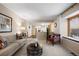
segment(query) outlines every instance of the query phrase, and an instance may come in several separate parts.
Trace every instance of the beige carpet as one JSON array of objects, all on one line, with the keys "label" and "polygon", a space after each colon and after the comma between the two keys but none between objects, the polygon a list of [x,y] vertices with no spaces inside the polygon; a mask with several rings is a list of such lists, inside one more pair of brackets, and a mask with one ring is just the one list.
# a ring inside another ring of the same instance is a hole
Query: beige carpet
[{"label": "beige carpet", "polygon": [[26,49],[27,45],[33,42],[38,41],[40,45],[41,45],[43,49],[43,53],[42,56],[73,56],[70,52],[65,49],[60,45],[59,44],[55,44],[54,46],[48,43],[46,43],[46,40],[35,40],[35,38],[28,38],[25,46],[18,51],[17,52],[15,55],[16,56],[27,56],[27,52]]}]

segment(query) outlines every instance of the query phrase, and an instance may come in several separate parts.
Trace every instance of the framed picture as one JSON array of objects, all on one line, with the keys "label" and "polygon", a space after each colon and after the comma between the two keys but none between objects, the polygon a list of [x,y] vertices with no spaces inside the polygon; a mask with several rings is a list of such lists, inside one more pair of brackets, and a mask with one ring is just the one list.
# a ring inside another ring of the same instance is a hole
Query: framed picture
[{"label": "framed picture", "polygon": [[0,33],[11,32],[12,32],[12,18],[4,14],[0,13]]}]

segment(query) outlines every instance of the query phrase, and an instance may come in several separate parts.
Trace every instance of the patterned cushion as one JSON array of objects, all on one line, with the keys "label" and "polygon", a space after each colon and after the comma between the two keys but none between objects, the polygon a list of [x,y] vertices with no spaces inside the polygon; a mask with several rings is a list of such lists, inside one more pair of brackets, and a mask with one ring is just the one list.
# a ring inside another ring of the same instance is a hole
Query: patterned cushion
[{"label": "patterned cushion", "polygon": [[4,47],[7,47],[8,45],[7,41],[2,42],[4,43]]},{"label": "patterned cushion", "polygon": [[6,39],[1,36],[0,35],[0,39],[2,47],[4,48],[8,46],[7,41]]},{"label": "patterned cushion", "polygon": [[4,47],[4,42],[3,44],[2,40],[0,40],[0,49],[3,49]]}]

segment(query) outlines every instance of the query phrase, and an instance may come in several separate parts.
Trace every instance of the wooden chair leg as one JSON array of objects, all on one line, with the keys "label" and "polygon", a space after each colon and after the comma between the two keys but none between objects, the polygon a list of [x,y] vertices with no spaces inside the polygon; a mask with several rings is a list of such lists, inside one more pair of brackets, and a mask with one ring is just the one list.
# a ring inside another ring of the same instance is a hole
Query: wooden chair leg
[{"label": "wooden chair leg", "polygon": [[59,39],[59,44],[61,44],[61,39]]}]

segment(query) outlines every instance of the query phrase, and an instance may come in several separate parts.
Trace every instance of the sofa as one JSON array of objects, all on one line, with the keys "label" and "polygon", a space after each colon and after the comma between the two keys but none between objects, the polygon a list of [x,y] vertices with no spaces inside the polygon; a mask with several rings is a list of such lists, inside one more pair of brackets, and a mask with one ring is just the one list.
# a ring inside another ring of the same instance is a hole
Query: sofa
[{"label": "sofa", "polygon": [[8,36],[3,36],[3,38],[5,38],[8,43],[7,47],[6,47],[2,49],[0,49],[0,56],[11,56],[17,51],[21,48],[23,47],[26,42],[26,39],[20,39],[16,40],[16,35],[6,35]]}]

